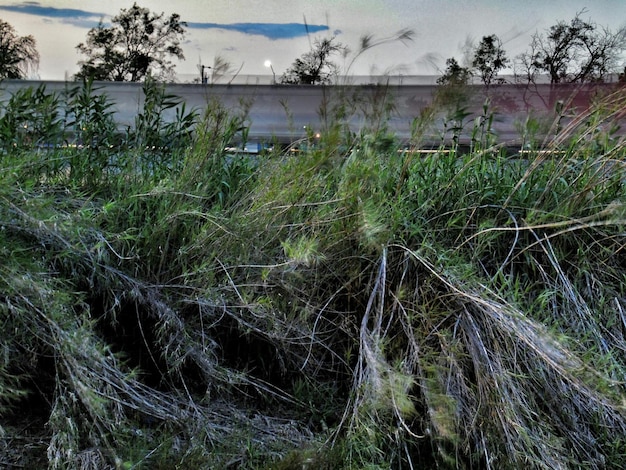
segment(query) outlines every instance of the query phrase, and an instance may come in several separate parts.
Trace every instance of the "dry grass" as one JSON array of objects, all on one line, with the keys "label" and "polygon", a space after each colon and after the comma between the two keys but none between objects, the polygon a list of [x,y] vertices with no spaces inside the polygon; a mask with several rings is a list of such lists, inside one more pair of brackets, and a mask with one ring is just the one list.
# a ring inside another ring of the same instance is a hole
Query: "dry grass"
[{"label": "dry grass", "polygon": [[[397,151],[383,127],[382,134],[356,136],[335,125],[315,146],[295,156],[289,152],[259,156],[257,161],[226,157],[223,144],[242,122],[217,109],[205,116],[205,131],[167,172],[144,173],[137,154],[122,156],[125,172],[105,171],[96,187],[72,179],[72,172],[50,173],[43,154],[3,155],[0,190],[0,321],[4,331],[0,369],[1,430],[15,432],[20,410],[37,402],[47,423],[37,441],[45,441],[49,468],[362,468],[610,468],[620,464],[626,455],[624,244],[624,139],[610,127],[623,119],[623,94],[616,94],[568,125],[547,148],[561,153],[538,152],[513,160],[493,148],[461,154],[455,148],[428,155]],[[55,163],[76,157],[61,152],[49,156]]]}]

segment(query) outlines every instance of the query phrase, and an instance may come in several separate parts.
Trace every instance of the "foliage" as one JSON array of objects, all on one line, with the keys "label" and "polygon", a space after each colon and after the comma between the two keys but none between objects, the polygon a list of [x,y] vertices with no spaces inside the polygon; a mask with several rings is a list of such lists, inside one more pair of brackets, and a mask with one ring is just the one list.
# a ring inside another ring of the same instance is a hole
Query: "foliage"
[{"label": "foliage", "polygon": [[533,36],[529,51],[525,52],[517,58],[526,80],[535,81],[537,74],[546,73],[549,77],[551,83],[582,83],[602,81],[606,80],[609,74],[619,71],[623,64],[619,63],[622,54],[626,49],[626,28],[622,27],[616,32],[581,18],[583,12],[579,12],[570,22],[560,21],[551,27],[543,34],[537,33]]},{"label": "foliage", "polygon": [[26,78],[29,72],[37,69],[39,61],[39,55],[36,48],[36,42],[32,35],[22,37],[18,36],[14,28],[8,23],[0,19],[0,78],[17,79],[22,79]]},{"label": "foliage", "polygon": [[[424,123],[416,123],[411,148],[401,150],[385,126],[390,98],[382,92],[372,104],[349,100],[326,106],[324,133],[301,153],[279,150],[255,156],[226,153],[229,141],[246,138],[246,105],[236,113],[213,101],[194,123],[193,133],[179,125],[183,146],[161,158],[141,146],[115,148],[99,170],[90,148],[1,153],[0,158],[0,321],[5,333],[0,340],[0,397],[4,439],[28,453],[36,449],[49,468],[467,468],[617,468],[624,462],[626,350],[623,260],[626,196],[624,189],[626,145],[617,125],[624,117],[626,97],[622,89],[564,124],[545,147],[511,156],[500,150],[491,129],[494,112],[486,101],[479,119],[463,116],[463,126],[473,124],[471,149],[442,147],[429,154],[419,153]],[[148,81],[142,129],[175,137],[160,118],[174,99]],[[94,88],[71,93],[74,113],[87,123],[96,120],[85,101]],[[366,114],[362,132],[349,132],[342,121],[360,105]],[[23,417],[22,409],[39,410],[37,433],[15,426]]]},{"label": "foliage", "polygon": [[294,61],[291,67],[280,77],[280,82],[286,84],[308,84],[312,85],[321,84],[330,84],[334,78],[338,75],[339,69],[338,65],[330,59],[335,54],[344,52],[347,48],[342,44],[337,42],[335,37],[327,38],[315,39],[312,48]]},{"label": "foliage", "polygon": [[[354,63],[364,54],[372,48],[395,42],[407,43],[413,40],[414,32],[409,29],[403,29],[388,37],[376,38],[370,34],[365,34],[360,37],[358,48],[353,52],[346,46],[337,42],[335,37],[315,40],[310,50],[294,61],[293,65],[280,77],[280,83],[287,84],[329,84],[336,80],[341,72],[346,76],[348,76]],[[349,61],[343,71],[331,58],[335,54],[339,54]]]},{"label": "foliage", "polygon": [[47,93],[44,84],[37,87],[21,88],[14,93],[7,102],[3,104],[0,116],[0,145],[6,151],[20,150],[46,145],[56,145],[61,143],[63,139],[63,120],[60,110],[60,95],[53,93]]},{"label": "foliage", "polygon": [[179,42],[184,36],[186,23],[181,21],[178,13],[166,17],[164,13],[156,14],[135,4],[129,9],[122,9],[120,13],[111,20],[113,26],[107,27],[101,22],[89,31],[85,43],[80,43],[77,47],[78,51],[88,57],[79,63],[81,69],[76,75],[77,79],[86,78],[96,80],[127,81],[142,81],[149,74],[164,80],[172,77],[174,66],[169,58],[185,59]]},{"label": "foliage", "polygon": [[446,68],[442,74],[437,80],[437,83],[449,87],[462,87],[470,83],[474,75],[478,74],[483,84],[488,87],[492,84],[497,83],[502,83],[502,80],[497,78],[497,73],[507,65],[508,61],[500,39],[494,34],[488,36],[484,36],[478,45],[474,46],[470,43],[465,46],[466,62],[468,62],[467,66],[463,66],[454,58],[450,58],[446,60]]},{"label": "foliage", "polygon": [[72,133],[72,139],[77,145],[90,147],[94,152],[108,148],[116,143],[116,124],[114,120],[114,104],[105,93],[98,92],[103,88],[95,86],[92,79],[86,79],[80,84],[72,87],[68,90],[66,116],[67,126]]},{"label": "foliage", "polygon": [[451,129],[453,140],[456,142],[464,126],[463,122],[468,115],[467,110],[468,102],[470,95],[468,86],[473,75],[472,70],[468,67],[464,67],[459,64],[455,58],[450,58],[446,60],[446,69],[442,75],[437,79],[438,87],[435,96],[435,101],[439,107],[445,110],[446,114],[444,121],[445,125],[444,131],[444,135]]},{"label": "foliage", "polygon": [[472,67],[477,71],[480,76],[481,80],[484,85],[489,86],[493,83],[498,83],[502,80],[496,78],[499,71],[506,67],[508,60],[505,52],[502,47],[502,41],[494,34],[483,37],[475,50],[472,62]]},{"label": "foliage", "polygon": [[[175,95],[166,93],[165,85],[148,76],[142,87],[144,96],[142,108],[135,118],[135,126],[128,131],[127,142],[134,147],[148,146],[145,150],[154,150],[161,152],[168,153],[168,149],[183,148],[190,144],[192,128],[196,120],[196,112],[192,110],[188,112],[184,101]],[[167,112],[174,112],[174,116],[168,116]]]},{"label": "foliage", "polygon": [[455,58],[448,58],[446,61],[446,68],[443,74],[437,79],[437,83],[441,85],[445,85],[460,86],[468,84],[472,76],[472,72],[469,68],[461,66]]},{"label": "foliage", "polygon": [[166,93],[164,85],[149,77],[142,86],[143,97],[133,126],[129,126],[124,134],[115,121],[114,116],[116,104],[90,78],[78,84],[69,84],[65,93],[48,92],[45,85],[20,88],[0,107],[0,122],[1,148],[6,152],[22,151],[26,149],[39,149],[72,148],[82,151],[88,148],[92,159],[97,155],[102,165],[106,165],[110,157],[118,152],[121,147],[140,148],[150,153],[157,153],[165,157],[174,152],[185,149],[190,143],[193,128],[199,122],[196,110],[188,111],[182,99],[175,95]]}]

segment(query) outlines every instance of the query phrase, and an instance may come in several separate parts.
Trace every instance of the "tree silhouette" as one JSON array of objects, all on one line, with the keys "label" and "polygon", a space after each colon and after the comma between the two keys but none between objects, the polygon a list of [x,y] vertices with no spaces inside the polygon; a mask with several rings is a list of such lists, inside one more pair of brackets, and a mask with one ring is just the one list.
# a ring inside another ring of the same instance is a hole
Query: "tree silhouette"
[{"label": "tree silhouette", "polygon": [[461,66],[455,58],[448,58],[446,61],[446,68],[443,74],[437,79],[437,83],[441,85],[448,85],[452,86],[463,85],[467,85],[472,77],[472,72],[469,68]]},{"label": "tree silhouette", "polygon": [[76,48],[88,58],[78,63],[81,67],[75,78],[91,78],[95,80],[128,81],[141,81],[149,74],[156,78],[163,79],[172,78],[174,66],[169,59],[173,57],[180,59],[185,59],[179,42],[184,38],[186,23],[181,21],[179,14],[173,14],[166,18],[164,13],[156,14],[145,8],[139,7],[136,3],[129,9],[122,9],[119,15],[112,18],[112,26],[106,28],[102,22],[88,32],[86,42],[79,44]]},{"label": "tree silhouette", "polygon": [[280,82],[284,84],[328,84],[332,82],[332,79],[338,75],[339,69],[337,65],[331,61],[331,55],[344,52],[347,50],[345,46],[337,42],[335,37],[330,38],[316,39],[311,50],[303,54],[300,58],[296,59],[290,68],[281,77]]},{"label": "tree silhouette", "polygon": [[37,69],[39,62],[39,54],[36,49],[36,42],[32,35],[19,37],[14,28],[7,22],[0,20],[0,78],[17,79],[25,79],[29,71]]},{"label": "tree silhouette", "polygon": [[503,69],[508,64],[508,59],[504,50],[500,39],[494,34],[488,36],[484,36],[475,50],[472,62],[472,67],[479,73],[482,83],[488,86],[495,82],[501,82],[502,80],[496,78],[499,71]]},{"label": "tree silhouette", "polygon": [[621,54],[626,50],[626,27],[622,27],[618,31],[614,32],[605,27],[601,27],[590,21],[585,21],[580,17],[583,12],[579,12],[569,23],[561,21],[549,28],[544,35],[537,33],[533,36],[529,51],[519,56],[518,60],[527,79],[532,82],[537,74],[546,73],[549,77],[551,83],[579,83],[604,81],[608,75],[618,71]]}]

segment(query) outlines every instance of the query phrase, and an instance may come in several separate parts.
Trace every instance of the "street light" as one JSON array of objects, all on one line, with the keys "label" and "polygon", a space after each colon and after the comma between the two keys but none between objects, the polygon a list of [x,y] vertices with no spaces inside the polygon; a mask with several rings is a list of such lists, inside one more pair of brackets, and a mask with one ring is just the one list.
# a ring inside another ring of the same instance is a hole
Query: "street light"
[{"label": "street light", "polygon": [[205,69],[210,69],[213,67],[202,65],[200,65],[201,73],[201,82],[204,86],[205,85],[208,83],[208,78],[206,74],[205,73]]},{"label": "street light", "polygon": [[272,65],[272,63],[270,60],[266,60],[264,63],[265,68],[266,67],[268,67],[271,69],[273,76],[273,82],[275,85],[276,81],[276,75]]}]

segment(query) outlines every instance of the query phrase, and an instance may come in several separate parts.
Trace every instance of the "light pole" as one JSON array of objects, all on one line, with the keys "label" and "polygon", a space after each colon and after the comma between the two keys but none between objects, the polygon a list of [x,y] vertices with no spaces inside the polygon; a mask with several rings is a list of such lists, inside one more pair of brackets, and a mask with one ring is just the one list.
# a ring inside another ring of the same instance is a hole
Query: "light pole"
[{"label": "light pole", "polygon": [[266,67],[268,67],[271,69],[273,76],[273,84],[276,84],[276,76],[275,72],[273,68],[272,62],[270,60],[266,60],[264,63],[265,68]]},{"label": "light pole", "polygon": [[205,74],[205,69],[211,69],[211,67],[210,66],[200,65],[201,73],[201,82],[204,86],[205,85],[208,83],[208,78]]}]

